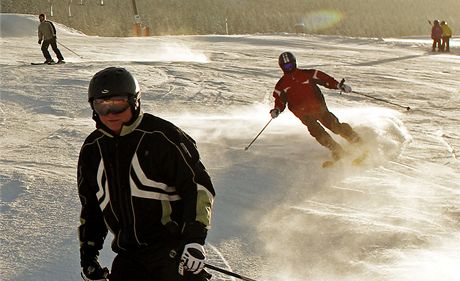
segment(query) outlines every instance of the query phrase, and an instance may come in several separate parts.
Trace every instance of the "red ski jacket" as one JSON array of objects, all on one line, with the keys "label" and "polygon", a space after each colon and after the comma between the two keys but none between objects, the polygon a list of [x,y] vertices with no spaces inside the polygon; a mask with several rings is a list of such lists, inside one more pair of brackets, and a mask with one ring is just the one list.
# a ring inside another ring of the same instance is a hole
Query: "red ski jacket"
[{"label": "red ski jacket", "polygon": [[324,111],[328,110],[322,93],[317,85],[320,85],[330,89],[338,89],[339,82],[332,77],[321,71],[313,69],[295,69],[293,72],[284,74],[277,83],[274,90],[273,95],[275,99],[275,108],[279,108],[281,112],[285,109],[287,103],[289,110],[293,112],[296,117],[301,118],[306,115],[314,116]]},{"label": "red ski jacket", "polygon": [[433,25],[431,33],[431,38],[435,40],[443,38],[442,37],[443,33],[442,29],[440,25]]}]

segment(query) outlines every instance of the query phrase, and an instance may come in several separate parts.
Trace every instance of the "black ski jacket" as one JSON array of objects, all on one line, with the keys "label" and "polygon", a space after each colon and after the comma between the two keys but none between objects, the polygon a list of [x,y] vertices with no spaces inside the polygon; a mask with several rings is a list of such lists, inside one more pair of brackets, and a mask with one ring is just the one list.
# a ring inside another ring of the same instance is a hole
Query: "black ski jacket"
[{"label": "black ski jacket", "polygon": [[114,234],[112,249],[116,252],[133,251],[162,244],[171,240],[171,233],[166,225],[179,225],[180,237],[183,243],[195,242],[204,244],[211,218],[211,211],[215,192],[209,175],[201,162],[194,140],[180,129],[171,123],[153,115],[141,113],[131,125],[124,127],[120,136],[114,136],[102,127],[89,134],[81,149],[78,164],[78,190],[82,206],[79,233],[81,252],[98,254],[91,249],[101,250],[109,229]]}]

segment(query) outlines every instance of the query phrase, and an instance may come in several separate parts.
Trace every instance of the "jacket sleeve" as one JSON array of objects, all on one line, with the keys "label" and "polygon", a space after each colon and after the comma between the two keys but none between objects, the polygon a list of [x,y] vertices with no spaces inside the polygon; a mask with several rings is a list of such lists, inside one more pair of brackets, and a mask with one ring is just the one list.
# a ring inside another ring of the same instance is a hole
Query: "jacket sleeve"
[{"label": "jacket sleeve", "polygon": [[43,38],[43,34],[41,30],[40,26],[39,24],[38,31],[38,39],[41,40]]},{"label": "jacket sleeve", "polygon": [[46,21],[49,23],[50,28],[50,32],[54,38],[55,36],[56,38],[56,29],[54,25],[51,21]]},{"label": "jacket sleeve", "polygon": [[[78,230],[80,245],[81,262],[82,261],[96,258],[103,246],[104,241],[107,235],[108,231],[104,221],[102,211],[99,205],[96,193],[97,189],[89,183],[89,172],[85,164],[87,163],[88,159],[87,154],[82,147],[78,163],[77,179],[78,181],[78,189],[80,201],[82,206],[81,210],[79,232]],[[92,171],[90,172],[94,173],[97,171]]]},{"label": "jacket sleeve", "polygon": [[314,70],[314,73],[312,78],[316,84],[323,86],[330,89],[338,89],[339,87],[339,82],[332,77],[325,73],[319,70]]},{"label": "jacket sleeve", "polygon": [[288,89],[284,89],[282,85],[282,77],[277,83],[273,92],[273,94],[272,94],[275,99],[274,106],[274,108],[277,108],[281,111],[279,112],[283,112],[286,106],[287,102],[287,94],[286,90]]},{"label": "jacket sleeve", "polygon": [[194,140],[177,127],[178,137],[177,141],[174,145],[174,154],[176,159],[174,175],[174,179],[176,188],[183,201],[184,207],[182,216],[184,223],[182,231],[182,238],[185,243],[194,242],[204,244],[207,232],[211,225],[212,208],[215,195],[215,191],[209,175],[200,159],[200,157]]}]

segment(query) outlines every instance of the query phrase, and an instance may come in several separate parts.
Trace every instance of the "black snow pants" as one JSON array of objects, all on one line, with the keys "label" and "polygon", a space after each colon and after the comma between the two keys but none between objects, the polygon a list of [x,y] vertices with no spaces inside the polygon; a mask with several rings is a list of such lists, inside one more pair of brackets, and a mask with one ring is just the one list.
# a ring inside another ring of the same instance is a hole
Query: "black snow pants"
[{"label": "black snow pants", "polygon": [[178,273],[178,261],[169,256],[170,247],[162,247],[159,249],[153,249],[149,248],[135,251],[119,253],[115,258],[112,264],[111,273],[109,279],[111,281],[189,281],[207,281],[203,274],[199,274],[195,275],[187,272],[184,277]]},{"label": "black snow pants", "polygon": [[343,154],[343,150],[339,143],[336,142],[326,131],[323,126],[329,129],[335,134],[337,134],[344,138],[351,143],[357,143],[361,140],[359,136],[351,127],[348,123],[341,123],[335,115],[329,111],[326,110],[318,114],[312,115],[304,115],[301,119],[302,123],[307,126],[309,133],[323,146],[329,149],[332,153],[334,158],[340,158],[341,154]]},{"label": "black snow pants", "polygon": [[44,56],[47,61],[51,61],[51,56],[48,50],[49,46],[50,44],[52,48],[52,49],[56,55],[58,60],[64,60],[64,59],[60,51],[57,46],[57,43],[56,38],[54,38],[52,39],[44,40],[41,47],[42,52]]}]

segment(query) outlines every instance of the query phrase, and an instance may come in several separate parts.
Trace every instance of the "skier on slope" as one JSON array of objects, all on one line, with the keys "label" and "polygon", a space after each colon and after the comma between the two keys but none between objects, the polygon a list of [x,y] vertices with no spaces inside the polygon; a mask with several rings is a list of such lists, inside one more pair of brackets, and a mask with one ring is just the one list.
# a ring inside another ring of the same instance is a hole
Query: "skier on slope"
[{"label": "skier on slope", "polygon": [[448,25],[446,21],[441,21],[442,37],[442,42],[441,46],[442,50],[446,52],[450,52],[450,42],[449,44],[450,39],[452,36],[452,31],[451,29]]},{"label": "skier on slope", "polygon": [[431,30],[431,37],[433,41],[432,46],[432,52],[435,52],[437,46],[439,52],[443,51],[441,41],[443,33],[439,20],[438,21],[437,19],[433,21],[432,29]]},{"label": "skier on slope", "polygon": [[339,89],[347,93],[351,92],[351,87],[345,84],[340,83],[330,76],[323,72],[315,69],[301,69],[297,68],[296,57],[290,52],[284,52],[279,57],[278,63],[284,74],[277,83],[274,90],[273,95],[275,99],[274,108],[269,111],[272,118],[276,118],[284,110],[287,104],[290,111],[307,127],[310,134],[323,146],[327,148],[331,151],[333,159],[338,160],[343,156],[344,151],[340,144],[335,141],[326,131],[321,124],[336,134],[338,134],[351,143],[358,143],[362,140],[357,133],[353,130],[349,124],[340,122],[334,114],[330,112],[326,105],[324,97],[318,86],[319,85],[332,89]]},{"label": "skier on slope", "polygon": [[[82,206],[79,233],[82,276],[85,280],[106,280],[108,273],[107,268],[102,268],[98,261],[99,252],[102,248],[109,228],[113,235],[112,250],[117,253],[112,265],[110,281],[204,281],[207,277],[203,269],[205,261],[204,245],[211,218],[212,205],[215,193],[211,180],[201,161],[194,140],[179,128],[167,121],[147,113],[143,113],[140,107],[140,94],[138,82],[125,68],[110,67],[96,73],[90,81],[88,96],[97,129],[87,137],[81,149],[78,164],[78,190]],[[177,260],[172,258],[170,253],[177,253]]]},{"label": "skier on slope", "polygon": [[38,44],[42,44],[41,49],[43,54],[45,58],[45,64],[49,64],[54,63],[48,50],[50,44],[58,59],[58,63],[65,63],[62,55],[60,51],[57,46],[56,29],[51,21],[46,20],[46,16],[40,13],[39,18],[40,23],[38,27]]}]

